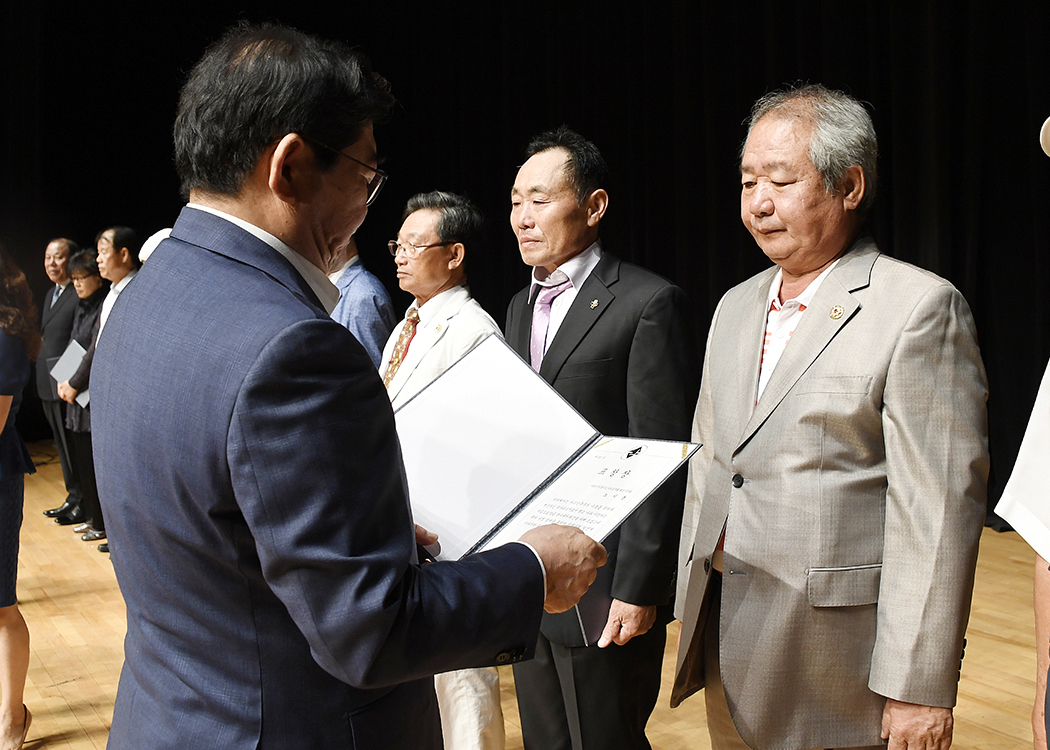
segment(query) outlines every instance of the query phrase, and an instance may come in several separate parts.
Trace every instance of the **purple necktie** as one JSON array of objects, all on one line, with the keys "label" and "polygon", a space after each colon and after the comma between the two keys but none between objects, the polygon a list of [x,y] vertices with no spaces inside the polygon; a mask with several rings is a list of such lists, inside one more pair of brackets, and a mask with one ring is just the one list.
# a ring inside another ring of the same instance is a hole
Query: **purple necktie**
[{"label": "purple necktie", "polygon": [[550,315],[552,303],[557,297],[571,286],[571,281],[567,280],[557,285],[541,287],[534,303],[530,343],[530,362],[533,369],[539,372],[546,348],[546,343],[550,320]]}]

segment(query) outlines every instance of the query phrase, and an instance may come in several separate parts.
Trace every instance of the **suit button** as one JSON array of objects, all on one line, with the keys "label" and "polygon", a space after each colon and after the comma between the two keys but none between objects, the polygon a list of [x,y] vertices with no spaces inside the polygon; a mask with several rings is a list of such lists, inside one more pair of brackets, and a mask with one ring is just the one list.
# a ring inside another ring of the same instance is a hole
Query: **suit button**
[{"label": "suit button", "polygon": [[503,652],[497,655],[496,660],[497,664],[508,664],[511,660],[511,656],[508,652]]},{"label": "suit button", "polygon": [[732,479],[732,483],[734,488],[739,488],[743,486],[744,480],[740,473],[734,475]]},{"label": "suit button", "polygon": [[705,574],[710,572],[711,566],[711,562],[709,558],[705,558],[704,563],[704,570]]}]

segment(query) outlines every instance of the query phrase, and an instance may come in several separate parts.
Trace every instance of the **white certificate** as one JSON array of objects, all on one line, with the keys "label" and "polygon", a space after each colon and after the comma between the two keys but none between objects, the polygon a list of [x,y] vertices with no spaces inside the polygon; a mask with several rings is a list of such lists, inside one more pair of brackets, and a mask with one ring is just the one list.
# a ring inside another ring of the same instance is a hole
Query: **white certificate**
[{"label": "white certificate", "polygon": [[[75,340],[71,340],[62,355],[50,370],[50,374],[54,379],[56,383],[66,382],[75,374],[87,351]],[[90,400],[89,389],[77,393],[75,400],[82,408],[86,408]]]},{"label": "white certificate", "polygon": [[555,522],[576,526],[601,542],[698,447],[688,443],[603,437],[500,338],[493,334],[399,408],[395,416],[409,488],[410,501],[415,522],[439,535],[440,559],[454,559],[516,539],[532,526]]}]

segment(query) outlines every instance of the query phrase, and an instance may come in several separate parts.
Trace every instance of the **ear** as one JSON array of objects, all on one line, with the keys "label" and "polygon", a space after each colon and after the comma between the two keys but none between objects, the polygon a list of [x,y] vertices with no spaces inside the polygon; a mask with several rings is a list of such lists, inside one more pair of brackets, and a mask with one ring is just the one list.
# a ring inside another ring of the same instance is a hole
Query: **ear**
[{"label": "ear", "polygon": [[273,195],[283,202],[293,205],[303,199],[311,178],[315,177],[314,164],[314,154],[301,136],[295,133],[288,133],[263,154],[261,166],[266,170],[267,184]]},{"label": "ear", "polygon": [[853,165],[847,169],[840,183],[840,189],[842,196],[843,205],[846,210],[856,210],[860,204],[864,196],[866,187],[865,176],[863,169],[860,165]]},{"label": "ear", "polygon": [[126,247],[122,247],[118,253],[120,260],[122,265],[130,265],[132,261],[130,250]]},{"label": "ear", "polygon": [[585,204],[587,212],[587,224],[591,227],[597,227],[608,206],[608,193],[603,189],[598,189],[591,193]]},{"label": "ear", "polygon": [[462,266],[465,258],[465,247],[463,243],[455,243],[450,246],[450,257],[448,263],[449,271],[454,270]]}]

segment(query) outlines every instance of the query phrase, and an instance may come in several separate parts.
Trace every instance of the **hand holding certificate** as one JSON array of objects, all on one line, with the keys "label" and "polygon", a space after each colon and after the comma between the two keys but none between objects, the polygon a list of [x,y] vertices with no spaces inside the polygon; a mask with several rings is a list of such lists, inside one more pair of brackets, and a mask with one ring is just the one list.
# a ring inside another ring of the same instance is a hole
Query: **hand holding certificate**
[{"label": "hand holding certificate", "polygon": [[519,539],[532,546],[543,562],[546,574],[547,589],[544,604],[544,610],[552,614],[568,610],[577,603],[596,578],[596,568],[605,565],[607,558],[606,549],[578,529],[565,526],[548,525],[529,530]]}]

